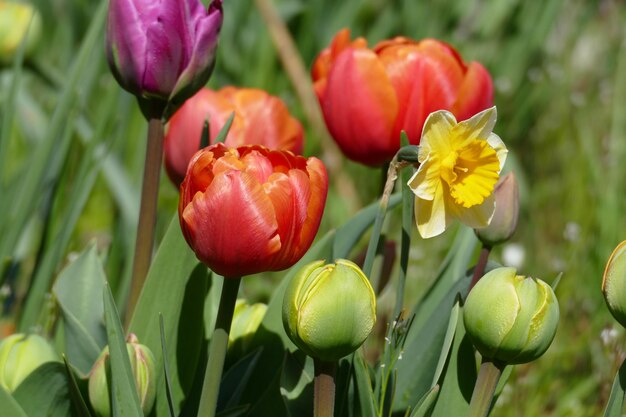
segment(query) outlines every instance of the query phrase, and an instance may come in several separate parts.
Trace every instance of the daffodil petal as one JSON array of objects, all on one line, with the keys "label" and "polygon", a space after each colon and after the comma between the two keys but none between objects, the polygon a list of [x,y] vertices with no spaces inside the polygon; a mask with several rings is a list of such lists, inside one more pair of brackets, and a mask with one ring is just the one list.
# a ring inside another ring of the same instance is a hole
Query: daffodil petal
[{"label": "daffodil petal", "polygon": [[415,199],[415,216],[419,233],[424,239],[436,236],[444,232],[448,223],[443,192],[443,184],[441,184],[437,187],[433,200],[426,200],[418,198]]},{"label": "daffodil petal", "polygon": [[501,171],[506,161],[506,156],[507,158],[508,151],[504,143],[499,136],[494,133],[491,133],[488,138],[487,141],[492,148],[496,151],[496,154],[500,163],[500,169]]},{"label": "daffodil petal", "polygon": [[495,125],[497,118],[497,112],[495,106],[476,114],[471,118],[461,122],[455,127],[455,132],[458,136],[463,137],[463,142],[468,143],[480,139],[487,139],[491,133]]},{"label": "daffodil petal", "polygon": [[439,171],[437,166],[435,166],[435,162],[431,160],[428,160],[420,165],[416,173],[410,179],[407,184],[416,196],[424,200],[432,200],[434,199],[437,188],[440,184]]},{"label": "daffodil petal", "polygon": [[424,147],[428,149],[444,155],[449,153],[452,151],[450,134],[453,128],[456,124],[456,120],[453,114],[445,110],[442,110],[431,113],[428,117],[425,122],[420,143],[420,147]]},{"label": "daffodil petal", "polygon": [[455,204],[445,207],[451,215],[455,217],[468,226],[475,229],[478,228],[486,227],[490,222],[495,210],[495,198],[492,193],[482,204],[476,205],[469,208],[462,207]]}]

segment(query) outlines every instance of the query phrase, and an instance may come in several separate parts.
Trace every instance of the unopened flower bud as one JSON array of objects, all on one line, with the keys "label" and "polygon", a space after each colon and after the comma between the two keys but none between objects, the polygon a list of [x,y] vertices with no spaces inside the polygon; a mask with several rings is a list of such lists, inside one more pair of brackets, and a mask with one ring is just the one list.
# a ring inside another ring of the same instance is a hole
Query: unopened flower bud
[{"label": "unopened flower bud", "polygon": [[494,214],[488,226],[474,230],[476,234],[483,244],[490,247],[507,241],[513,235],[516,230],[519,212],[519,188],[514,174],[510,172],[499,181],[496,186],[494,192],[496,203]]},{"label": "unopened flower bud", "polygon": [[9,392],[13,392],[25,378],[37,368],[47,362],[51,362],[58,361],[58,357],[53,347],[49,344],[47,340],[40,336],[35,334],[14,334],[0,341],[0,385]]},{"label": "unopened flower bud", "polygon": [[14,56],[21,44],[25,40],[25,55],[28,55],[34,48],[41,35],[42,23],[40,14],[35,7],[30,4],[10,1],[0,1],[0,62],[8,63],[12,61]]},{"label": "unopened flower bud", "polygon": [[326,264],[322,261],[315,261],[302,268],[294,277],[287,287],[283,303],[283,324],[287,334],[296,346],[310,356],[326,361],[335,361],[353,352],[363,343],[370,333],[376,321],[376,297],[368,279],[357,265],[347,260],[337,260],[335,264]]},{"label": "unopened flower bud", "polygon": [[602,284],[602,291],[609,310],[614,317],[622,326],[626,327],[626,241],[622,241],[615,249],[608,260],[604,273]]},{"label": "unopened flower bud", "polygon": [[[136,336],[132,333],[128,336],[126,346],[134,378],[139,399],[144,415],[149,414],[155,402],[156,390],[155,360],[153,354],[147,346],[139,344]],[[108,417],[112,415],[111,412],[109,392],[107,380],[107,368],[110,366],[109,361],[109,349],[107,345],[103,350],[90,371],[88,387],[90,401],[94,410],[99,417]]]},{"label": "unopened flower bud", "polygon": [[559,318],[558,302],[552,288],[544,282],[538,279],[516,275],[515,268],[496,268],[482,277],[468,295],[465,305],[463,317],[466,331],[474,345],[483,357],[509,364],[525,363],[535,360],[545,352],[554,338]]},{"label": "unopened flower bud", "polygon": [[229,337],[229,352],[233,351],[246,351],[250,342],[260,325],[264,317],[268,306],[262,303],[249,304],[243,299],[239,299],[236,303],[233,315]]}]

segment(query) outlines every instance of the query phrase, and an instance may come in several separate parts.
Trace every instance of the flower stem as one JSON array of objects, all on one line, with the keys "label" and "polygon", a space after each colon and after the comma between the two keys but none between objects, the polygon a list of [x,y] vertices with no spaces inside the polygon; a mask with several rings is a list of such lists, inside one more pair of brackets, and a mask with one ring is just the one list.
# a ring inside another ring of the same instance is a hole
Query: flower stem
[{"label": "flower stem", "polygon": [[215,327],[210,344],[208,360],[203,383],[202,392],[198,413],[198,417],[215,417],[220,384],[223,368],[228,345],[228,340],[234,309],[241,280],[241,278],[225,278],[224,279]]},{"label": "flower stem", "polygon": [[[409,255],[411,240],[411,233],[413,226],[414,195],[409,187],[403,187],[402,192],[402,230],[400,256],[400,270],[397,290],[396,291],[396,297],[394,313],[394,317],[398,317],[403,309],[405,285],[408,268]],[[402,183],[406,184],[413,175],[413,169],[407,168],[402,175]]]},{"label": "flower stem", "polygon": [[390,197],[395,185],[399,169],[405,166],[405,162],[399,162],[395,156],[390,163],[387,172],[387,177],[379,204],[378,212],[374,224],[364,262],[363,269],[364,274],[369,278],[371,274],[372,268],[378,245],[379,240]]},{"label": "flower stem", "polygon": [[484,274],[489,255],[491,251],[491,247],[489,246],[483,245],[481,251],[479,259],[474,271],[471,283],[469,289],[471,290]]},{"label": "flower stem", "polygon": [[489,413],[495,390],[502,372],[503,366],[489,360],[484,359],[481,365],[478,376],[470,402],[469,417],[486,417]]},{"label": "flower stem", "polygon": [[334,413],[335,391],[335,382],[336,364],[331,362],[326,362],[316,358],[314,358],[314,370],[315,374],[314,381],[314,417],[333,417]]},{"label": "flower stem", "polygon": [[136,239],[130,292],[126,310],[126,328],[129,324],[136,304],[143,286],[150,265],[154,240],[154,230],[156,222],[157,204],[163,146],[164,129],[162,120],[158,117],[151,117],[148,123],[148,132],[140,208]]}]

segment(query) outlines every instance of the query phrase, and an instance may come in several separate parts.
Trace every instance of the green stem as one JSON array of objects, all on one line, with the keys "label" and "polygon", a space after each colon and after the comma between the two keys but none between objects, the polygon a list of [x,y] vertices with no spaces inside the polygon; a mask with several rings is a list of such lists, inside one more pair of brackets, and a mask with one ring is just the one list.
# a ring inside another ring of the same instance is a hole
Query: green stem
[{"label": "green stem", "polygon": [[371,272],[379,241],[383,223],[386,213],[390,197],[393,191],[397,174],[399,169],[404,166],[404,163],[398,161],[395,156],[390,163],[387,172],[387,178],[379,204],[379,209],[375,221],[366,254],[364,264],[362,269],[365,275],[370,278]]},{"label": "green stem", "polygon": [[481,365],[473,393],[471,399],[468,417],[486,417],[489,413],[495,390],[502,372],[503,366],[488,360],[484,359]]},{"label": "green stem", "polygon": [[478,262],[474,270],[473,277],[469,289],[471,290],[484,274],[489,255],[491,251],[491,247],[483,244]]},{"label": "green stem", "polygon": [[[411,189],[406,185],[402,190],[402,230],[400,256],[400,271],[398,283],[394,313],[394,317],[398,317],[403,309],[403,303],[406,279],[407,274],[412,230],[414,228],[413,221],[414,195]],[[414,173],[414,169],[404,169],[402,176],[402,183],[406,184]]]},{"label": "green stem", "polygon": [[331,362],[326,362],[316,358],[314,358],[314,370],[315,374],[314,383],[314,417],[333,417],[334,413],[335,391],[335,382],[336,364]]},{"label": "green stem", "polygon": [[156,221],[158,194],[163,147],[164,128],[162,120],[158,117],[149,118],[147,143],[143,179],[141,201],[137,231],[130,292],[126,310],[126,328],[129,324],[136,304],[144,284],[151,260],[154,241],[154,232]]},{"label": "green stem", "polygon": [[241,278],[225,278],[224,279],[215,327],[210,343],[209,354],[204,380],[198,413],[198,417],[214,417],[216,413],[217,402],[225,358],[227,350],[229,333]]}]

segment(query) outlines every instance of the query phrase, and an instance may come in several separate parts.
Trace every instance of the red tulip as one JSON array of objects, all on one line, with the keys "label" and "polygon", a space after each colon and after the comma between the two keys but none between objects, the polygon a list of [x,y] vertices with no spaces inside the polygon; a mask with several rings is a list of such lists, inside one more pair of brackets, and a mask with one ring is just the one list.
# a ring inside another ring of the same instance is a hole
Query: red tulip
[{"label": "red tulip", "polygon": [[326,170],[321,161],[313,157],[307,159],[287,151],[272,150],[256,145],[228,148],[222,144],[216,144],[197,152],[190,161],[186,176],[180,188],[179,217],[182,230],[185,238],[200,260],[215,272],[226,277],[237,277],[267,271],[276,271],[286,269],[298,261],[309,248],[318,230],[326,199],[328,184]]},{"label": "red tulip", "polygon": [[202,131],[205,121],[209,120],[210,134],[210,142],[212,143],[230,116],[234,112],[235,116],[225,144],[230,147],[254,144],[262,145],[271,149],[289,150],[297,154],[301,153],[303,144],[303,129],[299,121],[291,116],[286,106],[278,97],[272,96],[263,90],[243,88],[225,87],[218,91],[203,89],[187,101],[171,118],[164,145],[166,171],[174,184],[179,186],[185,175],[190,159],[200,147]]},{"label": "red tulip", "polygon": [[322,51],[315,61],[312,72],[314,85],[329,131],[348,158],[374,167],[390,160],[400,148],[400,131],[405,130],[412,144],[419,144],[423,125],[428,115],[437,110],[447,110],[452,112],[458,120],[464,120],[493,105],[493,85],[490,75],[482,65],[476,62],[466,64],[454,48],[443,42],[433,39],[418,41],[400,37],[378,43],[373,49],[367,48],[367,42],[362,37],[351,41],[349,31],[345,29],[337,34],[329,47]]}]

